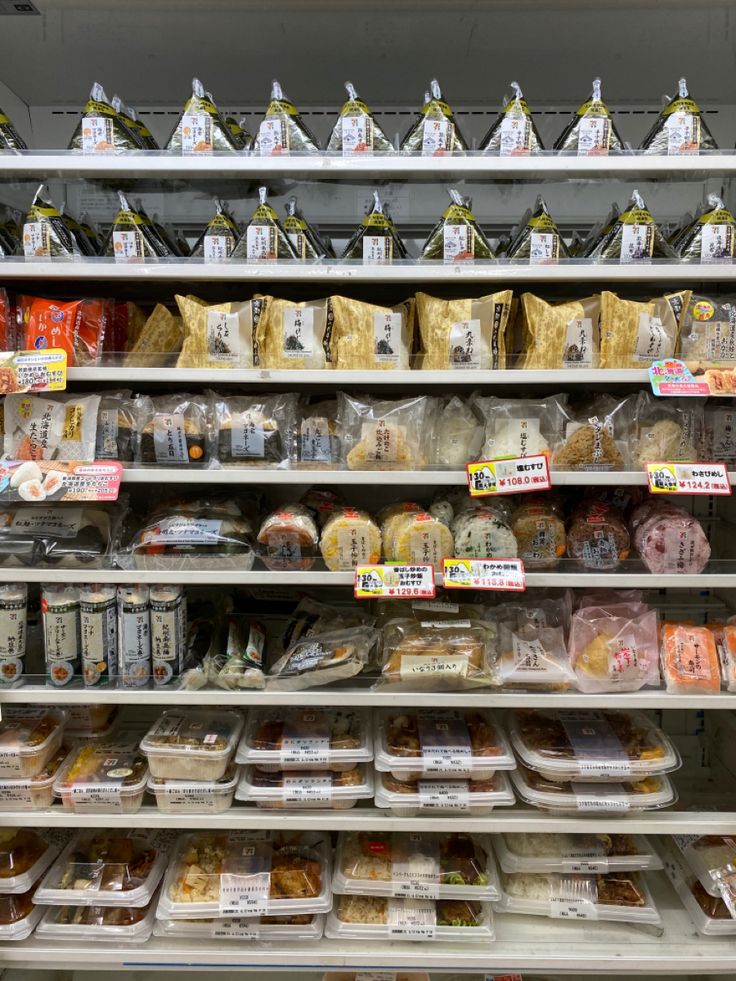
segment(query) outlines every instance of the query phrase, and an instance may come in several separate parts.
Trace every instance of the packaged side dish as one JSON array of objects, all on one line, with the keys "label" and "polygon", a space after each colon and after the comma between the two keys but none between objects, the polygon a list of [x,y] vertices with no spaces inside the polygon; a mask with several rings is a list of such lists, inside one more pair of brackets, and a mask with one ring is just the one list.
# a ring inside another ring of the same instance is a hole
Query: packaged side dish
[{"label": "packaged side dish", "polygon": [[43,913],[43,907],[33,904],[37,902],[33,886],[24,893],[11,895],[0,895],[0,940],[15,941],[20,941],[29,937],[38,923]]},{"label": "packaged side dish", "polygon": [[159,811],[168,814],[194,813],[198,814],[211,813],[220,813],[229,809],[232,804],[239,775],[239,768],[231,763],[221,778],[215,781],[173,780],[153,777],[149,777],[146,788],[155,798]]},{"label": "packaged side dish", "polygon": [[81,744],[71,752],[54,782],[54,795],[61,799],[63,807],[76,813],[92,813],[131,814],[138,811],[142,803],[148,775],[148,769],[145,758],[138,749],[138,735],[132,738],[101,742],[89,741]]},{"label": "packaged side dish", "polygon": [[432,815],[443,812],[484,816],[491,813],[495,806],[511,806],[516,801],[506,772],[498,771],[490,780],[476,779],[430,779],[410,780],[403,777],[399,780],[390,773],[376,773],[375,805],[379,808],[389,808],[394,816],[413,817],[421,814]]},{"label": "packaged side dish", "polygon": [[248,941],[317,941],[321,939],[324,931],[324,914],[306,914],[279,916],[205,918],[193,920],[173,919],[157,919],[154,926],[153,935],[159,937],[192,938],[227,940],[239,942]]},{"label": "packaged side dish", "polygon": [[538,773],[520,764],[511,774],[515,790],[521,800],[534,807],[559,814],[574,815],[597,813],[613,816],[666,807],[676,802],[677,795],[667,776],[649,776],[631,781],[622,781],[613,783],[565,782],[550,780]]},{"label": "packaged side dish", "polygon": [[43,918],[36,930],[35,936],[42,940],[77,940],[87,942],[142,943],[150,938],[155,920],[155,902],[151,900],[146,906],[138,908],[123,906],[111,907],[93,906],[56,905],[46,908]]},{"label": "packaged side dish", "polygon": [[368,719],[365,713],[354,709],[326,709],[307,707],[273,707],[253,710],[248,717],[246,729],[238,747],[236,759],[238,763],[253,764],[265,772],[285,770],[327,770],[338,772],[351,771],[356,763],[369,762],[373,755]]},{"label": "packaged side dish", "polygon": [[371,896],[339,896],[327,918],[324,935],[330,939],[343,940],[347,939],[388,941],[395,940],[424,942],[435,941],[476,942],[485,943],[495,939],[491,906],[469,900],[434,900],[394,898]]},{"label": "packaged side dish", "polygon": [[0,830],[0,895],[22,894],[28,891],[58,855],[58,848],[37,831],[21,828],[6,828]]},{"label": "packaged side dish", "polygon": [[710,897],[723,898],[724,880],[736,875],[736,838],[731,835],[709,835],[705,836],[685,835],[675,835],[672,840],[690,869]]},{"label": "packaged side dish", "polygon": [[567,833],[519,833],[508,832],[493,836],[494,852],[504,873],[553,873],[598,874],[612,872],[633,871],[662,868],[661,860],[645,836],[622,833],[571,834]]},{"label": "packaged side dish", "polygon": [[55,755],[61,746],[66,715],[64,710],[5,705],[0,723],[0,779],[30,779],[38,775]]},{"label": "packaged side dish", "polygon": [[243,769],[235,797],[264,809],[302,810],[311,808],[341,810],[353,808],[359,800],[373,798],[373,771],[367,764],[356,764],[350,769],[335,772],[330,770],[291,770],[265,771],[255,766],[248,766]]},{"label": "packaged side dish", "polygon": [[243,717],[239,712],[204,708],[165,711],[149,730],[140,743],[141,751],[147,756],[152,776],[156,778],[175,780],[217,781],[223,777],[235,748],[243,726]]},{"label": "packaged side dish", "polygon": [[689,866],[683,854],[672,841],[661,839],[660,846],[665,872],[692,921],[698,933],[704,936],[725,935],[736,935],[736,922],[723,898],[713,896],[704,888],[703,884]]},{"label": "packaged side dish", "polygon": [[22,811],[43,810],[52,806],[54,802],[54,782],[69,753],[69,747],[62,744],[56,754],[53,755],[41,771],[31,778],[19,776],[8,779],[0,780],[0,809],[10,811]]}]

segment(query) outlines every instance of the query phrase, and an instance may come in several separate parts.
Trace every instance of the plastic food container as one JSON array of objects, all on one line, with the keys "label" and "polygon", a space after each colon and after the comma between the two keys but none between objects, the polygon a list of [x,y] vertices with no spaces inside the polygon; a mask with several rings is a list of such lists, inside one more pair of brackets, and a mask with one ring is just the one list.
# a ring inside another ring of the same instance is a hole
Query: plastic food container
[{"label": "plastic food container", "polygon": [[47,841],[41,834],[29,829],[16,829],[9,828],[0,830],[0,894],[6,895],[27,893],[58,854],[58,849]]},{"label": "plastic food container", "polygon": [[67,707],[68,722],[65,730],[68,737],[76,739],[95,738],[107,738],[117,725],[120,710],[114,704],[88,705],[73,704]]},{"label": "plastic food container", "polygon": [[132,943],[142,943],[150,938],[155,920],[155,901],[143,907],[118,906],[114,907],[92,906],[47,906],[35,934],[39,939],[99,942]]},{"label": "plastic food container", "polygon": [[506,737],[489,712],[482,710],[438,710],[416,711],[386,710],[379,715],[375,741],[375,767],[378,771],[389,772],[399,780],[446,777],[450,779],[471,777],[477,780],[491,780],[496,771],[514,769],[516,762]]},{"label": "plastic food container", "polygon": [[81,906],[122,906],[140,908],[148,905],[166,867],[167,857],[143,836],[91,831],[78,834],[67,846],[54,864],[47,872],[37,890],[35,902],[42,904]]},{"label": "plastic food container", "polygon": [[26,939],[33,931],[42,916],[43,908],[34,904],[34,891],[33,886],[23,894],[0,895],[0,941],[18,941]]},{"label": "plastic food container", "polygon": [[289,708],[274,708],[255,710],[249,717],[244,735],[238,748],[236,759],[237,763],[254,764],[261,770],[267,772],[286,770],[328,770],[339,772],[352,770],[357,763],[368,762],[374,757],[365,713],[349,709]]},{"label": "plastic food container", "polygon": [[220,813],[227,810],[231,807],[239,777],[239,768],[230,763],[223,777],[216,781],[206,782],[169,780],[149,777],[147,787],[149,792],[155,796],[158,809],[164,813],[172,814],[189,813]]},{"label": "plastic food container", "polygon": [[661,926],[661,920],[643,875],[637,872],[620,872],[601,875],[571,875],[522,873],[502,874],[502,898],[494,907],[497,912],[541,916],[571,921],[592,920],[646,924]]},{"label": "plastic food container", "polygon": [[667,807],[677,801],[677,795],[672,784],[666,776],[649,777],[633,782],[597,784],[570,782],[562,783],[547,780],[539,774],[520,766],[512,774],[514,789],[522,801],[540,809],[567,814],[590,813],[605,813],[611,816]]},{"label": "plastic food container", "polygon": [[266,772],[252,766],[244,767],[236,793],[237,800],[253,803],[259,808],[294,809],[316,808],[340,810],[354,807],[358,800],[372,798],[374,790],[372,769],[364,763],[344,772],[298,770],[290,771]]},{"label": "plastic food container", "polygon": [[32,778],[20,778],[0,780],[0,809],[7,811],[17,811],[42,810],[51,807],[54,801],[53,785],[60,769],[68,755],[69,749],[66,745],[62,745],[46,764],[42,770]]},{"label": "plastic food container", "polygon": [[680,766],[679,754],[667,736],[641,713],[632,711],[599,710],[559,710],[519,709],[510,714],[510,738],[515,751],[525,765],[550,780],[586,782],[632,780],[671,772]]},{"label": "plastic food container", "polygon": [[493,845],[496,857],[504,873],[526,872],[533,873],[604,873],[618,871],[633,871],[662,868],[661,860],[650,846],[646,837],[639,835],[610,833],[592,834],[546,833],[502,833],[494,836]]},{"label": "plastic food container", "polygon": [[685,857],[678,847],[671,841],[664,839],[661,843],[664,870],[699,934],[707,936],[736,934],[736,919],[732,918],[725,901],[721,898],[715,898],[706,890],[698,878],[689,867]]},{"label": "plastic food container", "polygon": [[[364,974],[364,972],[325,972],[322,976],[322,981],[360,981],[359,974]],[[400,971],[395,973],[391,971],[391,978],[395,977],[395,981],[430,981],[429,973],[423,972],[408,972]],[[476,979],[476,981],[482,981],[482,979]]]},{"label": "plastic food container", "polygon": [[375,805],[380,808],[389,808],[394,815],[412,817],[424,812],[429,816],[439,813],[464,813],[483,815],[491,813],[494,807],[514,805],[515,799],[507,773],[497,772],[491,780],[422,780],[416,781],[398,780],[389,773],[376,773]]},{"label": "plastic food container", "polygon": [[492,902],[500,897],[498,879],[489,838],[485,835],[418,833],[367,832],[342,832],[338,840],[332,882],[333,892],[342,895],[364,895],[432,899],[467,899]]},{"label": "plastic food container", "polygon": [[61,798],[63,808],[77,813],[131,814],[138,811],[143,801],[148,774],[146,759],[137,748],[137,738],[129,738],[116,741],[83,743],[73,750],[59,772],[54,784],[54,796]]},{"label": "plastic food container", "polygon": [[152,777],[175,780],[216,781],[223,777],[235,748],[243,726],[242,714],[233,711],[193,708],[195,709],[166,711],[154,724],[141,742],[140,749],[147,755]]},{"label": "plastic food container", "polygon": [[39,774],[61,746],[66,715],[63,710],[15,706],[6,706],[3,711],[3,717],[0,723],[0,779],[32,778]]},{"label": "plastic food container", "polygon": [[708,895],[715,898],[722,899],[722,893],[717,881],[719,873],[725,877],[732,876],[736,879],[736,837],[729,835],[712,835],[706,836],[684,835],[674,835],[673,840],[674,844],[679,850],[686,865],[701,884]]},{"label": "plastic food container", "polygon": [[331,939],[429,941],[483,942],[495,939],[491,905],[465,900],[439,900],[391,898],[372,896],[336,896],[333,908],[326,920],[325,936]]},{"label": "plastic food container", "polygon": [[321,939],[324,931],[324,914],[302,914],[290,916],[265,916],[250,918],[232,917],[213,919],[188,920],[158,919],[154,927],[154,936],[161,937],[246,940],[283,941],[316,941]]},{"label": "plastic food container", "polygon": [[231,832],[189,834],[180,839],[168,868],[162,889],[157,914],[158,919],[191,919],[233,917],[285,916],[326,912],[331,905],[329,838],[311,834],[282,836],[271,832]]}]

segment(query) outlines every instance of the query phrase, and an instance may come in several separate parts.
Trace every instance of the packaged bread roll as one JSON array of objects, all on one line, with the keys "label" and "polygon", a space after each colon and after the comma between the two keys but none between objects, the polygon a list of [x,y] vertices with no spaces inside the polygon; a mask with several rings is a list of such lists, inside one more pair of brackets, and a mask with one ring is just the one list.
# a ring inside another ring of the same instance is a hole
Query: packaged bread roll
[{"label": "packaged bread roll", "polygon": [[622,299],[607,290],[601,293],[601,339],[600,368],[645,368],[655,361],[674,357],[677,346],[681,320],[690,301],[691,291],[683,290],[644,302]]},{"label": "packaged bread roll", "polygon": [[417,310],[422,352],[421,369],[497,369],[506,367],[506,328],[511,308],[512,290],[506,290],[475,299],[441,299],[422,293],[416,294]]},{"label": "packaged bread roll", "polygon": [[259,321],[266,311],[268,297],[255,297],[248,301],[210,304],[194,296],[176,295],[176,300],[182,319],[184,331],[184,340],[177,364],[177,368],[252,368],[254,364],[254,334]]},{"label": "packaged bread roll", "polygon": [[[457,689],[496,684],[494,668],[495,653],[494,630],[489,624],[478,621],[456,620],[423,622],[410,619],[397,619],[389,623],[384,630],[384,661],[381,673],[381,684],[402,685],[408,688]],[[431,663],[435,670],[426,670]]]},{"label": "packaged bread roll", "polygon": [[271,298],[265,313],[260,318],[256,327],[257,352],[260,366],[269,369],[321,369],[331,366],[331,348],[332,318],[331,305],[328,299],[299,302]]},{"label": "packaged bread roll", "polygon": [[349,571],[360,565],[376,564],[381,558],[381,534],[378,527],[367,512],[349,507],[345,507],[334,511],[327,520],[322,530],[320,549],[327,568],[333,571]]},{"label": "packaged bread roll", "polygon": [[335,368],[345,370],[357,369],[366,370],[408,370],[411,366],[414,331],[415,303],[412,299],[393,307],[380,306],[341,296],[333,296],[331,301],[334,320],[332,339]]},{"label": "packaged bread roll", "polygon": [[523,313],[523,349],[519,367],[525,369],[598,368],[600,352],[600,295],[560,303],[549,303],[530,293],[524,293],[521,298]]}]

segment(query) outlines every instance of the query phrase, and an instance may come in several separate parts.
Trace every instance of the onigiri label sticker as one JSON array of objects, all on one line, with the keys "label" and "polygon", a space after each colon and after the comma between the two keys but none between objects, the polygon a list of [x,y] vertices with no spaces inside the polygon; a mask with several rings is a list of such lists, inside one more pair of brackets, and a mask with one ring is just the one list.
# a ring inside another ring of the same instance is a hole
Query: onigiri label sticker
[{"label": "onigiri label sticker", "polygon": [[647,463],[647,475],[650,493],[655,494],[720,495],[729,496],[732,491],[725,463],[678,464],[674,463]]},{"label": "onigiri label sticker", "polygon": [[361,565],[355,569],[354,598],[365,599],[380,597],[409,598],[421,598],[434,599],[436,592],[433,566],[429,565]]},{"label": "onigiri label sticker", "polygon": [[122,466],[119,462],[29,461],[0,461],[0,501],[56,502],[69,501],[108,501],[117,501],[122,473]]},{"label": "onigiri label sticker", "polygon": [[701,231],[701,262],[708,263],[714,263],[733,260],[734,254],[734,229],[731,224],[705,224]]},{"label": "onigiri label sticker", "polygon": [[377,362],[384,363],[398,364],[401,350],[401,339],[402,317],[401,313],[385,312],[374,313],[373,323],[374,343],[374,357]]},{"label": "onigiri label sticker", "polygon": [[363,261],[365,262],[381,264],[390,263],[393,257],[393,244],[392,240],[389,236],[364,234],[362,239],[363,253]]},{"label": "onigiri label sticker", "polygon": [[[48,348],[36,351],[0,352],[0,395],[47,391],[62,391],[66,389],[67,362],[67,353],[64,349]],[[46,344],[46,338],[39,338],[39,344]]]},{"label": "onigiri label sticker", "polygon": [[654,237],[654,226],[649,224],[624,224],[622,228],[622,235],[620,253],[620,260],[621,264],[636,262],[649,261],[653,255]]},{"label": "onigiri label sticker", "polygon": [[611,122],[609,118],[588,116],[580,119],[578,126],[578,141],[577,156],[595,156],[608,155],[610,146],[611,130]]},{"label": "onigiri label sticker", "polygon": [[204,259],[205,263],[212,263],[223,262],[229,258],[232,252],[233,244],[232,239],[224,235],[206,235],[204,239]]},{"label": "onigiri label sticker", "polygon": [[446,589],[481,589],[499,591],[525,591],[526,585],[523,561],[519,559],[476,559],[450,558],[444,560],[443,584]]},{"label": "onigiri label sticker", "polygon": [[500,134],[500,156],[524,156],[529,155],[531,146],[531,122],[523,115],[515,115],[507,112],[501,123]]},{"label": "onigiri label sticker", "polygon": [[269,225],[260,225],[250,224],[246,232],[246,256],[249,261],[271,261],[278,259],[277,248],[276,227]]},{"label": "onigiri label sticker", "polygon": [[448,118],[440,119],[426,119],[423,126],[422,147],[422,156],[430,156],[443,155],[450,150],[454,133],[454,125]]},{"label": "onigiri label sticker", "polygon": [[372,153],[373,147],[373,119],[365,114],[344,116],[341,120],[342,140],[342,156],[349,156],[360,154]]},{"label": "onigiri label sticker", "polygon": [[182,154],[190,154],[213,153],[213,118],[207,113],[196,113],[194,114],[183,114],[181,122],[181,144]]},{"label": "onigiri label sticker", "polygon": [[446,264],[458,261],[467,261],[473,259],[473,228],[468,224],[445,224],[443,228],[443,259]]},{"label": "onigiri label sticker", "polygon": [[471,497],[495,496],[516,493],[546,490],[551,487],[548,458],[544,453],[530,456],[483,461],[466,464],[469,493]]},{"label": "onigiri label sticker", "polygon": [[113,116],[88,116],[83,119],[82,130],[82,154],[90,154],[114,152],[113,131]]}]

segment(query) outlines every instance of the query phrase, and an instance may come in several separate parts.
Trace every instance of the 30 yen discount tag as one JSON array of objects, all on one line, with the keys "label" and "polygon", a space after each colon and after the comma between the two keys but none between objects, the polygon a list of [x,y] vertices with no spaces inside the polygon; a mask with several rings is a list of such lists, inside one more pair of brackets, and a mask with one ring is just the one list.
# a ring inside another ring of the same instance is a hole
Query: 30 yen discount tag
[{"label": "30 yen discount tag", "polygon": [[466,468],[470,497],[510,494],[545,490],[551,487],[548,459],[545,454],[531,456],[483,461],[467,464]]},{"label": "30 yen discount tag", "polygon": [[480,559],[448,558],[444,561],[443,583],[446,589],[473,589],[507,591],[525,591],[526,585],[523,561],[519,559]]},{"label": "30 yen discount tag", "polygon": [[650,494],[731,495],[732,491],[725,463],[647,463],[647,474]]},{"label": "30 yen discount tag", "polygon": [[358,566],[355,571],[354,594],[356,598],[404,597],[433,599],[436,593],[433,565],[371,565],[369,566]]}]

